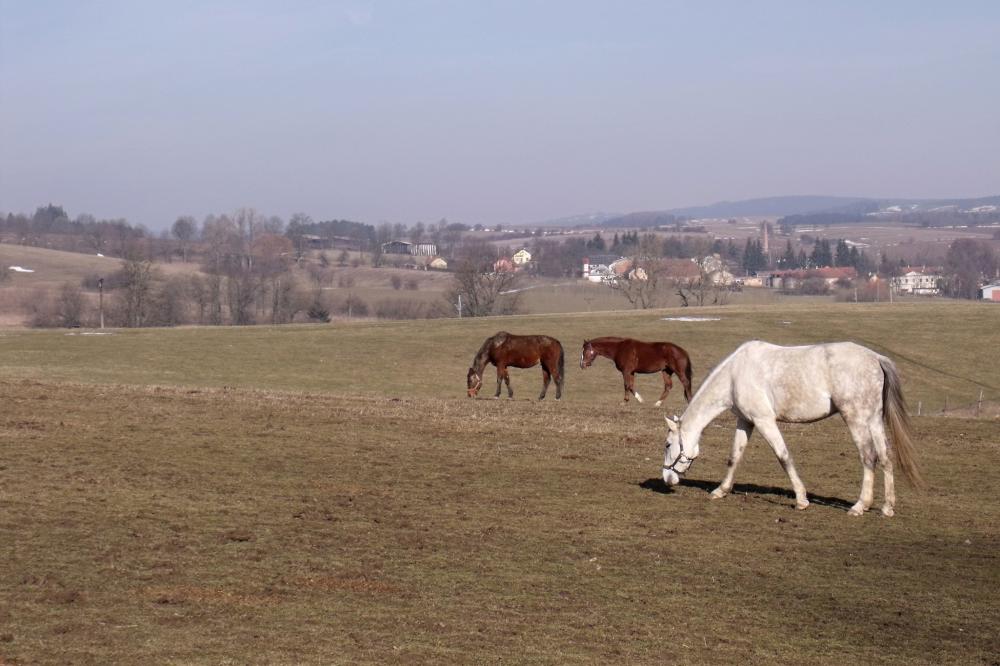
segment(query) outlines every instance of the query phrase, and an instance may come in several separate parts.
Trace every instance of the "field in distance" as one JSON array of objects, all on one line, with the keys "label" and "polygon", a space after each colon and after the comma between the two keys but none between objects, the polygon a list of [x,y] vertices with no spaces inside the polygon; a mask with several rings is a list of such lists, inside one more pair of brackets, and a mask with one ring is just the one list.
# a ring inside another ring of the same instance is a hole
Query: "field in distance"
[{"label": "field in distance", "polygon": [[[190,663],[530,661],[544,663],[660,660],[689,663],[992,663],[1000,650],[1000,617],[994,594],[1000,579],[1000,509],[987,493],[998,483],[1000,427],[995,419],[915,418],[917,448],[930,488],[919,493],[901,484],[896,518],[846,516],[861,483],[857,454],[840,419],[783,429],[814,506],[796,513],[784,473],[755,435],[731,497],[710,502],[708,492],[723,474],[733,425],[728,417],[706,432],[701,455],[684,484],[670,492],[659,482],[665,412],[649,404],[623,406],[620,376],[606,359],[584,372],[576,365],[582,339],[607,334],[673,340],[692,353],[696,387],[714,364],[748,338],[795,344],[851,338],[897,359],[911,404],[925,411],[1000,399],[993,348],[1000,312],[979,303],[756,307],[306,326],[109,331],[0,331],[3,459],[0,463],[0,523],[5,534],[0,580],[0,660],[16,663]],[[566,345],[566,399],[537,402],[539,369],[511,371],[516,400],[466,399],[464,372],[483,338],[499,330],[554,334]],[[646,396],[656,393],[659,380],[647,375],[636,383]],[[678,389],[668,399],[666,414],[684,410]],[[664,318],[694,315],[717,319],[684,322]]]}]

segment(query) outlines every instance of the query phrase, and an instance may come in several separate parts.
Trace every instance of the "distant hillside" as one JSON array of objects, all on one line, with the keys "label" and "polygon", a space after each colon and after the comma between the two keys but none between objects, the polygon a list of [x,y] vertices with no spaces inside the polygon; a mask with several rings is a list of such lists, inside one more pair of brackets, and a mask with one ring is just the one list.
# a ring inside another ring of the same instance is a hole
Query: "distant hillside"
[{"label": "distant hillside", "polygon": [[827,211],[855,206],[872,200],[855,197],[842,197],[802,195],[800,196],[784,196],[760,198],[736,201],[725,201],[703,206],[669,209],[665,213],[692,218],[723,218],[747,216],[780,216]]},{"label": "distant hillside", "polygon": [[560,226],[594,226],[639,228],[669,225],[683,218],[775,217],[830,215],[837,218],[845,217],[861,218],[867,215],[950,212],[961,213],[994,213],[1000,211],[1000,195],[975,198],[931,199],[874,198],[809,195],[796,195],[759,198],[735,201],[724,201],[707,205],[677,208],[655,211],[641,211],[619,214],[601,212],[577,215],[545,221],[531,226],[555,227]]}]

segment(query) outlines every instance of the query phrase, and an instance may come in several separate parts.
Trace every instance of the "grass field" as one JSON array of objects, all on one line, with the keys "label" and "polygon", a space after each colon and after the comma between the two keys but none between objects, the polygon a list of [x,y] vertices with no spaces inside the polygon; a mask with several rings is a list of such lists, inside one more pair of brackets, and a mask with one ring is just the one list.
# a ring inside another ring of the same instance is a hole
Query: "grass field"
[{"label": "grass field", "polygon": [[[621,379],[607,360],[583,372],[576,365],[581,339],[609,333],[672,340],[690,350],[697,385],[712,366],[747,338],[794,344],[851,338],[896,358],[911,403],[925,412],[1000,396],[996,356],[1000,308],[959,304],[744,306],[711,309],[279,327],[109,331],[0,331],[0,437],[5,455],[0,460],[0,663],[608,663],[997,663],[1000,646],[1000,509],[991,492],[1000,478],[1000,423],[995,419],[915,418],[916,443],[929,488],[920,492],[901,486],[896,518],[846,516],[861,483],[856,453],[840,420],[783,428],[814,505],[797,513],[784,473],[755,436],[730,498],[710,502],[708,492],[724,473],[733,419],[706,431],[701,456],[682,485],[671,491],[658,482],[664,433],[661,412],[648,403],[621,405]],[[538,402],[539,370],[512,371],[515,401],[464,398],[464,372],[482,339],[500,329],[556,335],[568,350],[565,400]],[[643,376],[637,386],[647,396],[657,391],[657,379]],[[662,318],[694,314],[720,320],[683,323]],[[679,389],[667,400],[670,413],[684,409]]]}]

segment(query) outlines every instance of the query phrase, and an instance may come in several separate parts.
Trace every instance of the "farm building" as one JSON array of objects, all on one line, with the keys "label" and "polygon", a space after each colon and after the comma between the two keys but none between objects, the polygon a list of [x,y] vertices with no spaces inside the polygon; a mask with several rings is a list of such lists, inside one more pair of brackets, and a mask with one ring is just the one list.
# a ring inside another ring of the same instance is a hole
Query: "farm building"
[{"label": "farm building", "polygon": [[441,257],[435,257],[427,263],[427,267],[431,269],[440,270],[447,270],[448,266],[447,261]]},{"label": "farm building", "polygon": [[939,274],[929,271],[907,268],[902,276],[891,278],[891,286],[895,293],[904,294],[927,295],[936,295],[940,293],[938,286],[938,281],[942,278]]},{"label": "farm building", "polygon": [[980,298],[987,301],[1000,302],[1000,283],[987,284],[980,289]]},{"label": "farm building", "polygon": [[396,254],[416,256],[435,256],[437,253],[436,245],[432,243],[411,243],[404,241],[394,240],[381,245],[383,254]]},{"label": "farm building", "polygon": [[794,289],[804,280],[816,278],[822,279],[831,286],[839,280],[854,280],[857,276],[856,268],[851,267],[824,267],[815,269],[801,270],[775,271],[764,277],[764,286],[780,289]]},{"label": "farm building", "polygon": [[512,255],[511,259],[512,263],[516,266],[521,266],[525,265],[531,261],[532,256],[526,249],[522,249]]}]

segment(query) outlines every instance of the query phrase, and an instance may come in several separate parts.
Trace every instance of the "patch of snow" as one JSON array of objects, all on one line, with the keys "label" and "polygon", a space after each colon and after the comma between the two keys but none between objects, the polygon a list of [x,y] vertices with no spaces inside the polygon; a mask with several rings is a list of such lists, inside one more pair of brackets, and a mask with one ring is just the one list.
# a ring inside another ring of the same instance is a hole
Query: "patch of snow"
[{"label": "patch of snow", "polygon": [[100,257],[104,257],[104,255],[100,253],[97,253],[96,256]]},{"label": "patch of snow", "polygon": [[64,335],[70,336],[74,336],[78,335],[83,336],[95,336],[114,335],[114,332],[108,331],[85,331],[81,332],[69,332]]},{"label": "patch of snow", "polygon": [[661,319],[664,321],[670,321],[693,322],[714,321],[718,321],[722,319],[718,317],[705,317],[683,316],[679,317],[666,317]]},{"label": "patch of snow", "polygon": [[9,266],[9,270],[16,272],[23,273],[34,273],[35,271],[31,269],[27,269],[20,266]]}]

